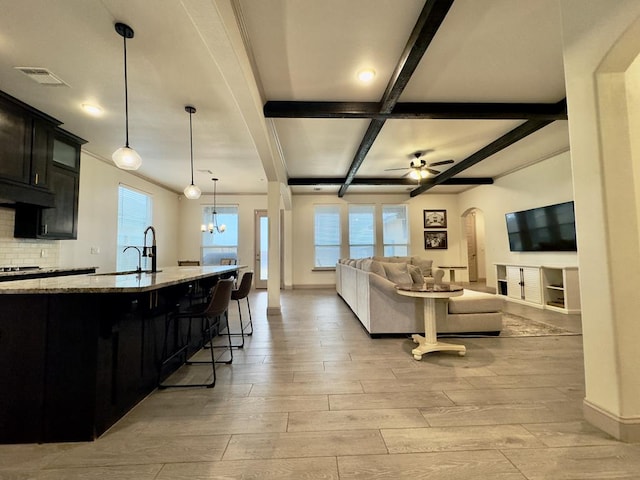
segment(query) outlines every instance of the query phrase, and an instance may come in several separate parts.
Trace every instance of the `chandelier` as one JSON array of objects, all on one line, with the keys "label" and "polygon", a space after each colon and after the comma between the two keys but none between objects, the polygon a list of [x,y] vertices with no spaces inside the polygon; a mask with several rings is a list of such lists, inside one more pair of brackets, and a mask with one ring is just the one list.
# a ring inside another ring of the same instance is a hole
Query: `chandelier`
[{"label": "chandelier", "polygon": [[214,183],[214,203],[212,215],[212,222],[208,223],[207,225],[203,224],[201,226],[201,232],[208,232],[212,234],[215,232],[219,233],[223,233],[226,229],[226,225],[222,224],[218,225],[217,218],[216,195],[216,189],[218,178],[211,178]]}]

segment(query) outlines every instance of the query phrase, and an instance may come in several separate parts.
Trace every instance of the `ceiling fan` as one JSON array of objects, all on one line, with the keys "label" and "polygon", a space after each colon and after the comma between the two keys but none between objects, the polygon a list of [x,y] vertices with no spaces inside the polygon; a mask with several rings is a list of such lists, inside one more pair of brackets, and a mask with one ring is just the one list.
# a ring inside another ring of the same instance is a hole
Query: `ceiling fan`
[{"label": "ceiling fan", "polygon": [[441,172],[430,167],[432,167],[454,163],[454,160],[450,159],[427,164],[425,160],[420,158],[426,153],[418,151],[411,155],[416,158],[410,162],[410,166],[408,167],[385,169],[385,171],[409,170],[403,177],[407,175],[416,180],[420,180],[430,175],[439,175]]}]

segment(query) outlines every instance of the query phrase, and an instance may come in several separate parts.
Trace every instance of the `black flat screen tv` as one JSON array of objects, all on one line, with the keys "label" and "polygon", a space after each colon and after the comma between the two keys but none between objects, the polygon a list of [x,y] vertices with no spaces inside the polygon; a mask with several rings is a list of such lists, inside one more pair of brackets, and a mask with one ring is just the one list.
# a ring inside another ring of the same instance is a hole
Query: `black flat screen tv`
[{"label": "black flat screen tv", "polygon": [[574,201],[563,203],[510,213],[506,213],[506,221],[510,250],[516,252],[532,252],[577,251],[574,208]]}]

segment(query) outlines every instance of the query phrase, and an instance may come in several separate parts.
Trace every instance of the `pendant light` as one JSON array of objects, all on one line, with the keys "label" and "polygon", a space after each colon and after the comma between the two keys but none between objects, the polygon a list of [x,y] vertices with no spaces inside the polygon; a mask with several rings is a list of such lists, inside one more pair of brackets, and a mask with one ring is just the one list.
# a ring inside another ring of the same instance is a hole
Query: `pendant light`
[{"label": "pendant light", "polygon": [[127,65],[126,42],[127,38],[134,38],[134,32],[132,28],[123,23],[115,23],[115,31],[124,38],[124,73],[125,95],[125,129],[126,135],[125,146],[118,149],[112,154],[112,159],[118,168],[125,170],[136,170],[141,166],[142,160],[139,154],[129,146],[128,117],[128,96],[127,73]]},{"label": "pendant light", "polygon": [[211,178],[214,183],[214,202],[212,218],[212,222],[207,225],[201,224],[201,229],[202,233],[207,231],[212,234],[215,232],[219,233],[223,233],[226,229],[226,225],[222,224],[218,225],[217,222],[216,197],[216,187],[218,178]]},{"label": "pendant light", "polygon": [[196,199],[200,198],[201,194],[201,189],[194,184],[193,154],[193,146],[192,123],[192,115],[196,112],[196,108],[192,106],[185,106],[185,111],[189,112],[189,120],[190,142],[190,154],[191,176],[191,184],[187,186],[184,190],[184,194],[187,199]]}]

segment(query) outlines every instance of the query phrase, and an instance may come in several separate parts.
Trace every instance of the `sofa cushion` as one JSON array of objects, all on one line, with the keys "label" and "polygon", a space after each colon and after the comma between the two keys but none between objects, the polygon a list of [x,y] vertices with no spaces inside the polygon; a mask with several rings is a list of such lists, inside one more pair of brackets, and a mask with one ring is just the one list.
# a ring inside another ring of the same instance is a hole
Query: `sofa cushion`
[{"label": "sofa cushion", "polygon": [[380,257],[374,256],[373,258],[374,260],[386,263],[411,263],[411,257],[405,256],[398,256]]},{"label": "sofa cushion", "polygon": [[360,269],[364,268],[362,266],[365,261],[369,259],[363,258],[359,258],[361,259],[356,259],[355,263],[355,267],[359,269]]},{"label": "sofa cushion", "polygon": [[413,256],[410,263],[420,268],[423,276],[428,277],[432,276],[432,266],[433,260],[428,260],[417,256]]},{"label": "sofa cushion", "polygon": [[372,273],[376,274],[382,277],[383,278],[387,278],[385,270],[381,263],[372,259],[370,265],[369,263],[368,271]]},{"label": "sofa cushion", "polygon": [[413,283],[412,278],[408,271],[408,267],[406,263],[398,263],[380,262],[384,269],[386,276],[386,278],[395,284],[409,283]]},{"label": "sofa cushion", "polygon": [[450,297],[448,304],[448,311],[452,314],[477,313],[488,313],[501,311],[503,304],[503,300],[499,297],[493,294],[473,291],[464,289],[464,295],[457,297]]}]

